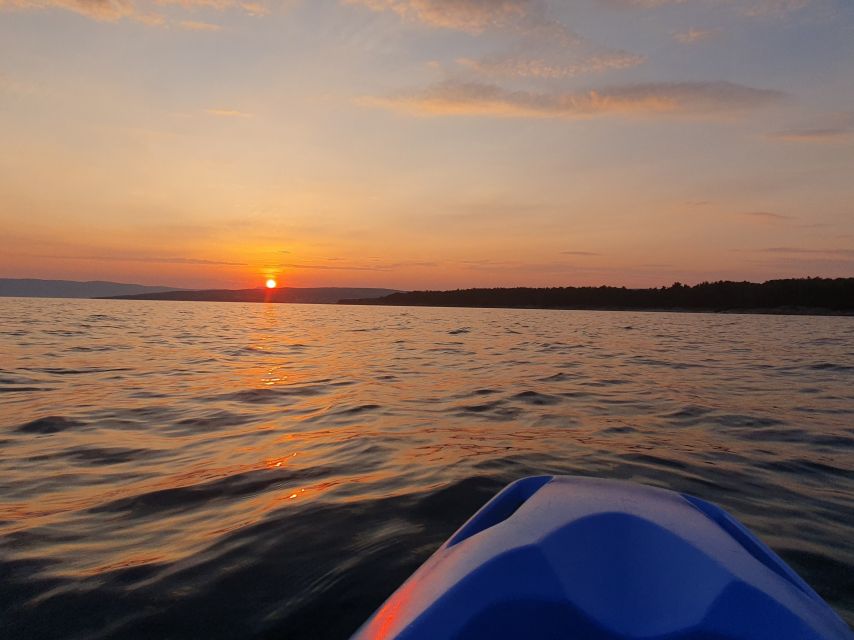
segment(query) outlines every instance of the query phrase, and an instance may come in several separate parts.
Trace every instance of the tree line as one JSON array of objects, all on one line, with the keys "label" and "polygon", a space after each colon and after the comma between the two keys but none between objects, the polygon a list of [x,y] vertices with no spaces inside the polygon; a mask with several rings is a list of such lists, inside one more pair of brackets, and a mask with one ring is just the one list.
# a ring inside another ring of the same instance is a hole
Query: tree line
[{"label": "tree line", "polygon": [[342,300],[342,304],[361,304],[424,306],[569,309],[677,309],[725,311],[729,310],[824,309],[837,312],[854,310],[854,278],[803,278],[771,280],[761,283],[724,281],[706,282],[691,286],[677,282],[667,287],[639,289],[609,286],[590,287],[504,288],[479,288],[444,291],[422,291],[400,292],[376,299]]}]

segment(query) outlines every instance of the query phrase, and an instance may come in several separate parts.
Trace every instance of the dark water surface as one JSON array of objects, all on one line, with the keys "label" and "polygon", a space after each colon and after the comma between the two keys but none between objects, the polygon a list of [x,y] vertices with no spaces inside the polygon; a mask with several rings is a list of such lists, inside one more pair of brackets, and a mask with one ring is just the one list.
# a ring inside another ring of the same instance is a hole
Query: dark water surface
[{"label": "dark water surface", "polygon": [[4,638],[345,638],[462,522],[505,483],[525,475],[558,473],[627,479],[695,494],[729,509],[773,547],[852,624],[854,620],[854,318],[315,306],[72,300],[0,299],[0,627]]}]

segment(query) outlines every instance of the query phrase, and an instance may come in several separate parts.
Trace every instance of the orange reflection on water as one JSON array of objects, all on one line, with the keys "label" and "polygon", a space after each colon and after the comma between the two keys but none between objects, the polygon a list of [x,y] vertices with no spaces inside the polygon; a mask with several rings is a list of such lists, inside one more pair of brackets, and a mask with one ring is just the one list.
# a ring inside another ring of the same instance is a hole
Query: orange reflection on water
[{"label": "orange reflection on water", "polygon": [[156,564],[164,561],[168,557],[158,554],[147,554],[141,553],[139,554],[131,555],[119,561],[94,567],[88,570],[85,574],[92,575],[96,575],[100,573],[122,569],[126,569],[147,564]]},{"label": "orange reflection on water", "polygon": [[288,464],[293,458],[297,456],[296,451],[287,456],[266,459],[264,462],[264,466],[269,469],[275,469],[280,468]]},{"label": "orange reflection on water", "polygon": [[341,481],[328,481],[300,488],[296,491],[292,488],[272,498],[259,503],[263,511],[270,511],[299,497],[305,497],[301,494],[311,494],[312,498],[316,498],[341,484]]}]

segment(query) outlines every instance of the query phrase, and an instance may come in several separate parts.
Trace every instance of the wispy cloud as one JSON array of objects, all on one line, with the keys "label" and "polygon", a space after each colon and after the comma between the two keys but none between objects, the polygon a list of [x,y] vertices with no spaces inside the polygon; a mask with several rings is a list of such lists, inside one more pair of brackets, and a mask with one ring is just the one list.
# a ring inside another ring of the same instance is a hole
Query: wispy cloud
[{"label": "wispy cloud", "polygon": [[0,93],[4,93],[23,96],[45,93],[43,89],[34,84],[0,73]]},{"label": "wispy cloud", "polygon": [[697,29],[691,28],[686,31],[674,33],[673,36],[675,40],[683,44],[693,44],[709,40],[719,35],[720,31],[719,29]]},{"label": "wispy cloud", "polygon": [[[165,5],[174,5],[188,11],[207,9],[219,11],[238,10],[251,15],[262,15],[270,12],[263,2],[235,0],[0,0],[0,9],[23,10],[44,10],[57,9],[70,11],[98,21],[111,22],[128,19],[152,26],[162,26],[168,24],[168,19],[158,10]],[[186,20],[176,23],[179,28],[191,30],[217,30],[218,25],[201,21]]]},{"label": "wispy cloud", "polygon": [[788,247],[773,247],[764,249],[742,250],[746,253],[764,254],[763,258],[756,257],[752,261],[761,264],[794,269],[796,273],[822,273],[827,276],[849,277],[854,267],[854,250],[848,249],[819,249]]},{"label": "wispy cloud", "polygon": [[282,268],[304,270],[325,270],[348,271],[390,271],[403,268],[431,268],[439,266],[436,262],[419,261],[412,262],[403,262],[368,264],[337,264],[333,265],[325,264],[289,263],[278,265]]},{"label": "wispy cloud", "polygon": [[212,32],[219,31],[223,28],[220,25],[212,23],[186,20],[179,23],[180,28],[192,31],[205,31]]},{"label": "wispy cloud", "polygon": [[583,251],[575,251],[569,250],[571,251],[562,251],[561,253],[565,255],[577,256],[582,257],[587,257],[600,256],[601,254],[593,252]]},{"label": "wispy cloud", "polygon": [[606,115],[709,115],[759,108],[779,101],[785,96],[781,92],[725,82],[692,82],[652,83],[620,86],[582,92],[556,93],[544,93],[508,90],[495,85],[473,82],[459,82],[449,81],[434,85],[424,90],[384,97],[363,98],[360,102],[367,105],[389,108],[420,115],[483,115],[501,117],[545,117],[578,118]]},{"label": "wispy cloud", "polygon": [[758,221],[767,222],[783,222],[791,220],[791,216],[789,216],[772,212],[762,211],[753,211],[749,212],[742,212],[740,215],[751,218]]},{"label": "wispy cloud", "polygon": [[452,29],[475,33],[480,33],[489,28],[504,27],[528,18],[534,12],[539,10],[540,3],[533,0],[343,0],[347,4],[364,6],[376,11],[392,11],[406,20],[420,23],[433,27]]},{"label": "wispy cloud", "polygon": [[138,13],[138,8],[133,0],[0,0],[0,8],[7,8],[19,10],[39,10],[55,8],[71,11],[97,20],[108,21],[115,21]]},{"label": "wispy cloud", "polygon": [[631,68],[641,64],[647,59],[643,56],[620,51],[606,51],[572,59],[566,52],[534,54],[528,53],[507,53],[490,55],[481,59],[459,58],[456,62],[465,68],[487,76],[532,77],[552,79],[569,77],[610,70]]},{"label": "wispy cloud", "polygon": [[300,270],[336,270],[359,271],[377,271],[384,270],[379,267],[368,265],[329,265],[319,264],[297,263],[286,263],[278,266],[284,268]]},{"label": "wispy cloud", "polygon": [[[575,118],[609,114],[661,115],[666,114],[709,115],[755,108],[778,101],[784,96],[780,92],[725,82],[679,82],[626,85],[590,91],[543,90],[523,89],[495,83],[501,78],[549,81],[611,70],[625,70],[646,62],[644,56],[621,50],[597,47],[548,14],[549,4],[541,0],[344,0],[347,4],[364,6],[376,11],[394,12],[403,19],[434,28],[452,29],[477,34],[490,30],[510,37],[509,49],[475,58],[460,57],[449,78],[426,88],[384,96],[365,97],[360,100],[362,104],[394,109],[418,115],[474,115],[508,117],[544,117]],[[688,0],[613,0],[612,4],[647,9]],[[676,36],[687,44],[711,37],[716,31],[692,29]]]},{"label": "wispy cloud", "polygon": [[599,0],[600,4],[617,8],[650,9],[656,9],[668,6],[683,5],[715,5],[732,7],[745,16],[755,17],[762,16],[782,16],[802,10],[813,4],[814,0]]},{"label": "wispy cloud", "polygon": [[250,118],[254,116],[254,114],[234,109],[218,108],[211,108],[204,111],[208,114],[216,117],[235,118]]},{"label": "wispy cloud", "polygon": [[817,249],[790,247],[770,247],[756,250],[759,252],[777,254],[800,255],[820,255],[829,256],[854,257],[854,249]]},{"label": "wispy cloud", "polygon": [[67,260],[95,261],[116,262],[132,262],[174,264],[199,265],[240,266],[246,266],[246,263],[181,257],[164,257],[113,255],[48,255],[36,257],[51,258]]},{"label": "wispy cloud", "polygon": [[774,139],[791,142],[822,143],[842,142],[854,139],[854,111],[835,114],[825,117],[816,122],[805,125],[790,128],[775,132],[768,136]]},{"label": "wispy cloud", "polygon": [[462,57],[457,59],[458,66],[469,72],[492,77],[529,77],[552,79],[633,67],[645,62],[646,58],[640,55],[595,45],[572,31],[566,25],[550,16],[547,3],[542,0],[345,0],[346,3],[365,6],[377,11],[393,11],[406,20],[434,28],[443,28],[478,34],[488,31],[498,32],[511,42],[508,50],[486,55],[481,58]]},{"label": "wispy cloud", "polygon": [[600,4],[620,8],[652,9],[670,5],[686,4],[690,0],[599,0]]},{"label": "wispy cloud", "polygon": [[509,261],[484,259],[482,260],[470,260],[458,262],[464,269],[479,272],[490,272],[513,275],[522,272],[527,274],[560,275],[570,276],[575,275],[601,275],[619,273],[621,280],[625,278],[627,273],[635,269],[655,270],[669,267],[671,265],[651,264],[644,264],[628,266],[581,265],[576,262],[553,261],[548,262]]},{"label": "wispy cloud", "polygon": [[744,15],[751,16],[780,16],[805,9],[811,4],[811,0],[753,0],[745,3],[741,10]]}]

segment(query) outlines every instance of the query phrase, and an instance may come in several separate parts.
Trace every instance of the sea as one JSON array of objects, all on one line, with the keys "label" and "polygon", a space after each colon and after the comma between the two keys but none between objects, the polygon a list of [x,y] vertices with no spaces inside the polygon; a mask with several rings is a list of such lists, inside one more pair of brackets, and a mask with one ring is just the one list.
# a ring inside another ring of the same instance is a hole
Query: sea
[{"label": "sea", "polygon": [[719,504],[745,523],[812,585],[849,624],[854,624],[854,318],[642,312],[615,312],[0,298],[0,631],[3,638],[242,638],[345,639],[458,527],[505,484],[528,475],[565,474],[627,480],[689,493]]}]

